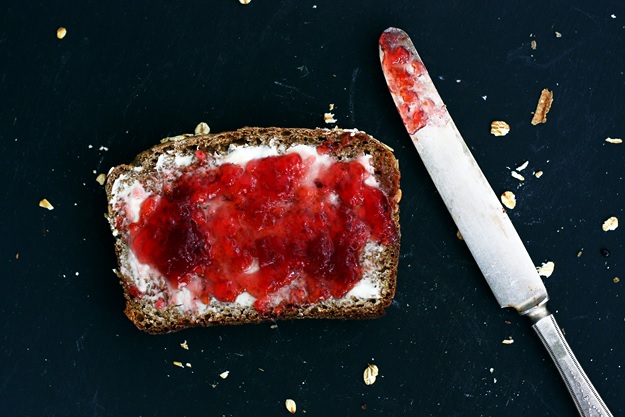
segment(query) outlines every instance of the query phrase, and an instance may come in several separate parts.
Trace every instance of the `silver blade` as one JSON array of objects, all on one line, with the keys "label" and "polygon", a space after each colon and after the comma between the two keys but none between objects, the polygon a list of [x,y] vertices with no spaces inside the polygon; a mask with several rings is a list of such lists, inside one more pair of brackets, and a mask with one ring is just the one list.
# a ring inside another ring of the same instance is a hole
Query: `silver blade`
[{"label": "silver blade", "polygon": [[544,305],[548,299],[547,291],[528,253],[502,205],[469,150],[449,114],[413,44],[406,33],[396,28],[389,28],[380,37],[380,58],[389,89],[415,147],[458,228],[501,307],[513,307],[522,314],[539,305]]}]

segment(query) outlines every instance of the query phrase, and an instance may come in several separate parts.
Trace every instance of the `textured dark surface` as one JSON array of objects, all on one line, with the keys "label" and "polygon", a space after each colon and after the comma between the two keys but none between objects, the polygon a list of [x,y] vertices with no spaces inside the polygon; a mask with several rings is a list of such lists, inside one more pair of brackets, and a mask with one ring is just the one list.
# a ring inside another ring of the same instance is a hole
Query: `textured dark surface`
[{"label": "textured dark surface", "polygon": [[[604,143],[605,137],[625,137],[625,7],[619,2],[473,2],[361,1],[355,2],[254,0],[244,7],[237,0],[102,2],[89,1],[7,2],[0,17],[0,170],[3,180],[0,257],[4,287],[0,300],[0,410],[9,416],[209,416],[288,415],[283,400],[295,399],[299,413],[311,416],[572,416],[576,411],[551,361],[525,319],[498,307],[466,248],[455,236],[456,230],[410,142],[386,88],[378,61],[377,38],[388,25],[408,31],[458,126],[496,192],[514,190],[519,204],[510,214],[537,265],[551,259],[556,271],[546,282],[554,312],[580,362],[616,416],[625,414],[625,225],[607,234],[600,226],[609,215],[625,220],[625,146]],[[103,217],[106,206],[104,190],[95,180],[97,174],[131,159],[163,137],[192,131],[198,121],[206,121],[215,133],[247,125],[313,127],[324,126],[323,116],[331,102],[340,127],[359,127],[394,147],[402,170],[402,248],[396,301],[384,318],[371,321],[303,321],[191,330],[161,337],[140,333],[123,315],[123,294],[111,269],[115,267],[112,238]],[[531,115],[543,87],[553,89],[555,101],[545,125],[531,126]],[[498,139],[488,133],[491,120],[505,120],[513,127],[509,135]],[[381,372],[375,385],[365,387],[361,375],[368,363],[376,363]],[[510,170],[529,160],[522,183],[510,176]],[[44,197],[56,207],[51,212],[37,206]],[[67,37],[57,40],[56,27],[67,26]],[[175,367],[173,361],[192,364],[191,369]],[[539,180],[530,174],[537,169],[545,172]],[[511,346],[500,343],[512,336]]]}]

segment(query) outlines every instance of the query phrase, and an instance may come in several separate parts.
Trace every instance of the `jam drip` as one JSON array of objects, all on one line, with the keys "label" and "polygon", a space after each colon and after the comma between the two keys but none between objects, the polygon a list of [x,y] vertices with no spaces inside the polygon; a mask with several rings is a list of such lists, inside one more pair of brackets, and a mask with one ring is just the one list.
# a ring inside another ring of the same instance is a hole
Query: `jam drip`
[{"label": "jam drip", "polygon": [[271,295],[279,291],[283,309],[296,304],[314,303],[332,297],[341,298],[359,281],[362,271],[360,255],[366,243],[371,240],[387,245],[399,237],[390,215],[391,208],[386,195],[377,188],[364,183],[370,174],[359,161],[336,162],[311,177],[315,157],[304,159],[297,152],[249,161],[245,167],[226,163],[217,167],[207,167],[201,160],[190,166],[174,184],[164,188],[161,196],[150,196],[141,206],[139,221],[130,225],[130,246],[140,262],[156,268],[176,288],[187,286],[196,298],[207,304],[212,297],[225,302],[232,302],[244,291],[256,298],[255,307],[261,314],[277,307]]}]

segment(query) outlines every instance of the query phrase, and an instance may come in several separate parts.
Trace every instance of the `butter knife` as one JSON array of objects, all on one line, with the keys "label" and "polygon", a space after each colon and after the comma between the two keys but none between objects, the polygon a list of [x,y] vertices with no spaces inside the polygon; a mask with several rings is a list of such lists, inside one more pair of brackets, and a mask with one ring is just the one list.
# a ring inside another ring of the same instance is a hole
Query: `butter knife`
[{"label": "butter knife", "polygon": [[380,60],[389,90],[410,137],[445,204],[499,304],[502,308],[511,307],[530,319],[533,328],[548,351],[565,383],[581,416],[611,417],[612,415],[573,354],[553,315],[547,309],[548,294],[536,268],[502,205],[475,160],[449,114],[409,36],[402,29],[388,28],[381,36],[379,42]]}]

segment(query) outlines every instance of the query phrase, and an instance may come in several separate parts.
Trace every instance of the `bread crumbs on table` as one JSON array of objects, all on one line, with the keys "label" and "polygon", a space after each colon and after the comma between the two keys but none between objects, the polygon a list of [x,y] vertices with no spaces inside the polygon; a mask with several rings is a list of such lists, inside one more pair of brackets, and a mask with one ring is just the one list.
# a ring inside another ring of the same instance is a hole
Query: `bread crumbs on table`
[{"label": "bread crumbs on table", "polygon": [[52,204],[46,199],[45,198],[39,201],[39,207],[41,207],[49,210],[53,210],[54,208]]},{"label": "bread crumbs on table", "polygon": [[509,124],[503,121],[492,121],[491,124],[491,128],[490,133],[495,136],[503,136],[507,135],[510,131],[510,127]]},{"label": "bread crumbs on table", "polygon": [[338,121],[334,118],[334,114],[329,112],[328,113],[324,113],[323,119],[324,117],[324,122],[328,124],[335,123]]},{"label": "bread crumbs on table", "polygon": [[515,178],[520,181],[524,181],[525,179],[525,177],[520,174],[516,171],[511,171],[511,176]]},{"label": "bread crumbs on table", "polygon": [[285,402],[285,406],[288,411],[292,414],[294,414],[295,413],[297,409],[295,401],[291,399],[286,399]]},{"label": "bread crumbs on table", "polygon": [[240,3],[246,5],[250,3],[252,1],[250,0],[239,0]]},{"label": "bread crumbs on table", "polygon": [[543,171],[536,171],[534,174],[535,177],[538,178],[542,177],[543,173]]},{"label": "bread crumbs on table", "polygon": [[516,197],[514,193],[510,191],[505,191],[501,196],[501,200],[504,206],[510,209],[514,209],[516,206]]},{"label": "bread crumbs on table", "polygon": [[173,365],[178,366],[176,367],[184,368],[184,364],[183,366],[182,362],[178,361],[173,361]]},{"label": "bread crumbs on table", "polygon": [[539,98],[535,112],[531,122],[533,126],[547,121],[547,113],[549,112],[553,102],[553,93],[547,89],[543,89]]},{"label": "bread crumbs on table", "polygon": [[363,373],[363,379],[366,385],[373,385],[375,382],[379,373],[378,367],[377,366],[373,364],[369,364]]},{"label": "bread crumbs on table", "polygon": [[101,173],[96,177],[96,181],[101,185],[105,185],[104,184],[106,180],[106,174],[102,173]]},{"label": "bread crumbs on table", "polygon": [[225,379],[229,376],[230,371],[225,371],[219,374],[220,378]]},{"label": "bread crumbs on table", "polygon": [[185,340],[184,342],[180,343],[180,345],[183,349],[188,350],[189,350],[189,347],[187,341]]},{"label": "bread crumbs on table", "polygon": [[602,225],[602,230],[607,232],[608,231],[612,231],[618,228],[618,220],[619,219],[614,216],[612,216],[604,221]]},{"label": "bread crumbs on table", "polygon": [[66,36],[67,32],[67,29],[64,27],[59,27],[58,29],[57,27],[56,35],[58,39],[62,39]]},{"label": "bread crumbs on table", "polygon": [[614,277],[613,280],[614,283],[618,283],[620,281],[619,277]]},{"label": "bread crumbs on table", "polygon": [[619,138],[611,138],[609,137],[605,139],[605,142],[613,144],[619,144],[623,143],[623,140]]},{"label": "bread crumbs on table", "polygon": [[546,278],[550,277],[553,273],[555,268],[555,266],[554,262],[550,261],[543,263],[540,268],[539,266],[537,269],[538,274]]},{"label": "bread crumbs on table", "polygon": [[509,345],[514,343],[514,341],[511,337],[507,339],[504,339],[502,342],[502,344]]}]

